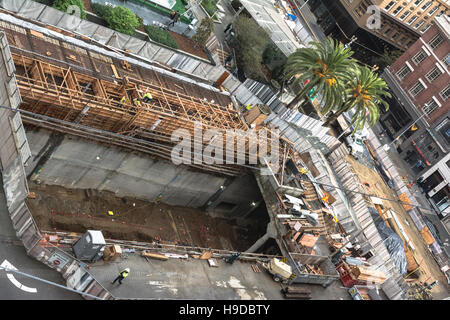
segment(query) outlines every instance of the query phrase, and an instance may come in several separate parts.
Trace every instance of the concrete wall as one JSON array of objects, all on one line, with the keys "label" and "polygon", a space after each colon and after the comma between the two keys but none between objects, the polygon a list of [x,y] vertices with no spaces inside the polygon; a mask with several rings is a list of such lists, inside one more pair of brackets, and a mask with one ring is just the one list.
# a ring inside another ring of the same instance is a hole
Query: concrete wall
[{"label": "concrete wall", "polygon": [[[27,136],[31,149],[32,157],[26,169],[28,177],[32,174],[31,179],[38,179],[43,183],[62,186],[67,188],[104,190],[113,192],[120,197],[126,196],[153,201],[162,193],[161,201],[168,204],[192,207],[203,207],[228,179],[227,178],[190,170],[185,167],[175,165],[166,161],[152,159],[147,155],[66,135],[60,144],[53,152],[40,170],[36,166],[39,160],[48,148],[51,132],[41,129],[27,129]],[[229,186],[213,203],[217,205],[222,201],[239,204],[258,200],[254,185],[248,182],[248,178],[239,177],[228,182]]]}]

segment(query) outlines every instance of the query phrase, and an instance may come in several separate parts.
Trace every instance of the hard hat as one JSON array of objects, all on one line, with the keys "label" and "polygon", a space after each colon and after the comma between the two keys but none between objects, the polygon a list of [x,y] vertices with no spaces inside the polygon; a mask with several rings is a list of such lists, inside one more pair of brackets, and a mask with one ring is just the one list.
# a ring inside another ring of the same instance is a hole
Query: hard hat
[{"label": "hard hat", "polygon": [[125,271],[130,272],[130,268],[126,268]]}]

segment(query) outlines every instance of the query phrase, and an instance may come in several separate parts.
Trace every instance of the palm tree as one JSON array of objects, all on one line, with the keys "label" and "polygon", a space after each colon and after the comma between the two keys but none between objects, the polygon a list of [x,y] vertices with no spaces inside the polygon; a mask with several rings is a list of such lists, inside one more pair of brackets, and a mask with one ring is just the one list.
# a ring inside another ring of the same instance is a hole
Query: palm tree
[{"label": "palm tree", "polygon": [[382,104],[385,108],[386,112],[389,108],[388,103],[382,99],[383,96],[390,97],[392,95],[387,91],[389,89],[385,81],[369,68],[364,66],[358,66],[351,72],[355,75],[353,78],[349,78],[345,85],[345,90],[343,95],[344,101],[332,116],[327,118],[327,120],[324,125],[328,125],[339,117],[344,112],[354,109],[355,112],[351,119],[352,125],[355,124],[355,130],[363,128],[368,118],[370,126],[372,126],[378,121],[380,114],[378,105]]},{"label": "palm tree", "polygon": [[307,80],[310,80],[298,93],[292,102],[286,107],[291,108],[301,100],[312,88],[316,92],[322,92],[325,105],[321,111],[324,115],[336,106],[342,104],[342,92],[344,92],[344,80],[350,77],[349,71],[353,69],[356,65],[354,60],[350,58],[353,53],[350,48],[346,48],[343,44],[328,37],[325,42],[310,42],[311,47],[305,48],[301,48],[289,56],[285,68],[286,80],[295,77],[294,84],[303,83]]}]

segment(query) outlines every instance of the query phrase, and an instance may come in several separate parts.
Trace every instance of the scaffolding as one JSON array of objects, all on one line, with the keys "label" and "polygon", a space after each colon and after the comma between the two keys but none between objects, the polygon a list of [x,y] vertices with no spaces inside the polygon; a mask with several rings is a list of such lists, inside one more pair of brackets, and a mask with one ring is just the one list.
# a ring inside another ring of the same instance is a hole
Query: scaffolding
[{"label": "scaffolding", "polygon": [[[280,137],[264,127],[258,129],[265,131],[265,141],[256,138],[256,149],[251,149],[251,138],[248,134],[249,128],[232,104],[229,97],[171,77],[154,70],[131,64],[125,60],[114,59],[108,56],[88,51],[71,43],[58,40],[31,29],[22,28],[2,21],[0,25],[7,35],[16,70],[16,79],[23,101],[20,107],[23,113],[23,122],[63,133],[67,133],[140,151],[170,160],[172,148],[177,144],[172,139],[175,130],[183,129],[194,139],[200,123],[202,136],[208,130],[215,130],[222,138],[223,153],[233,154],[234,162],[248,164],[251,157],[258,157],[261,150],[271,151],[272,140]],[[195,163],[191,162],[191,166],[202,170],[234,176],[242,174],[244,168],[240,165],[215,163]],[[234,134],[234,144],[227,144],[226,140],[230,131]],[[201,151],[210,145],[213,139],[201,141]],[[151,93],[152,99],[147,102],[142,101],[146,93]],[[244,156],[238,153],[243,151],[237,145],[244,142]],[[199,156],[191,152],[191,161]],[[279,151],[282,155],[283,143]]]}]

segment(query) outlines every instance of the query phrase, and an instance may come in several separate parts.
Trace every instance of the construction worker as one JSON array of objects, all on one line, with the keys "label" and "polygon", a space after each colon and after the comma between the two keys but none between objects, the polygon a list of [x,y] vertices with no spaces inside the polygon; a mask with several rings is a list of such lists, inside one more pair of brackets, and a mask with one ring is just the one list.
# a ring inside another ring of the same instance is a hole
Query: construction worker
[{"label": "construction worker", "polygon": [[248,111],[252,109],[253,107],[253,105],[252,104],[248,104],[247,103],[246,108]]},{"label": "construction worker", "polygon": [[303,167],[300,168],[300,173],[302,174],[306,174],[308,171],[309,170]]},{"label": "construction worker", "polygon": [[150,102],[152,99],[152,95],[148,92],[146,93],[145,94],[143,98],[143,102],[146,103]]},{"label": "construction worker", "polygon": [[117,281],[119,281],[119,284],[122,284],[122,280],[126,278],[129,274],[131,269],[127,268],[125,269],[119,273],[118,277],[111,283],[113,284]]},{"label": "construction worker", "polygon": [[126,96],[123,96],[120,101],[120,104],[123,106],[126,102]]},{"label": "construction worker", "polygon": [[139,98],[134,98],[133,102],[135,106],[138,106],[138,108],[141,104]]}]

